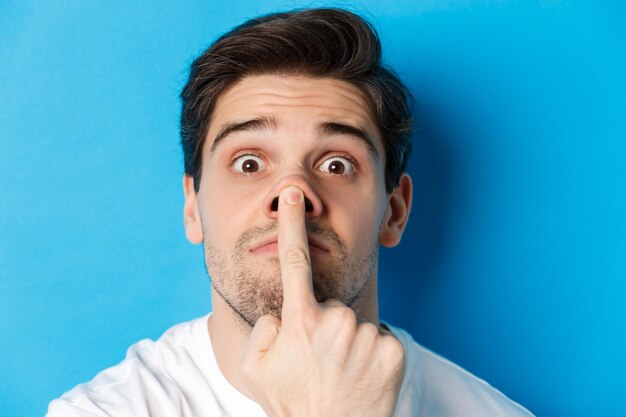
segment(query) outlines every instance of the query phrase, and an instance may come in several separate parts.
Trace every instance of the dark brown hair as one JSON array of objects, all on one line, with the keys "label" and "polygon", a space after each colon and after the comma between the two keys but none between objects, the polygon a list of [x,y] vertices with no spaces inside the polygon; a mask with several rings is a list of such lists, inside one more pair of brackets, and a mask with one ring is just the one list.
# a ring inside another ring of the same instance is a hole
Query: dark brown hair
[{"label": "dark brown hair", "polygon": [[188,81],[181,93],[182,105],[180,128],[186,174],[194,178],[195,192],[199,189],[202,167],[202,150],[216,101],[222,92],[245,76],[266,74],[303,75],[314,77],[328,77],[346,81],[362,89],[371,101],[383,139],[386,153],[385,170],[385,183],[388,194],[397,186],[401,175],[405,170],[411,147],[412,114],[410,94],[394,72],[381,63],[381,44],[375,29],[364,19],[353,13],[340,9],[324,8],[302,10],[272,14],[252,19],[224,34],[210,47],[192,63]]}]

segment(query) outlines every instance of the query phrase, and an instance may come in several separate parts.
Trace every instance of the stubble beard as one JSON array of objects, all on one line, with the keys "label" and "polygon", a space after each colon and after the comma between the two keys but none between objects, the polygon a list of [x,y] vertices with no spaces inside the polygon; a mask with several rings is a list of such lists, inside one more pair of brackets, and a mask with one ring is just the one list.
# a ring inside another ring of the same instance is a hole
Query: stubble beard
[{"label": "stubble beard", "polygon": [[[233,250],[229,252],[219,249],[204,235],[204,251],[205,265],[215,291],[233,311],[242,331],[248,333],[262,315],[270,314],[281,319],[283,295],[279,261],[277,257],[268,257],[261,259],[251,256],[248,252],[251,243],[277,231],[277,222],[275,221],[266,226],[250,228],[240,235]],[[367,294],[366,288],[373,275],[378,253],[378,246],[376,240],[360,246],[350,260],[344,241],[330,228],[312,223],[307,225],[307,231],[316,235],[332,246],[331,259],[323,264],[312,261],[313,290],[318,303],[330,298],[338,299],[357,312]]]}]

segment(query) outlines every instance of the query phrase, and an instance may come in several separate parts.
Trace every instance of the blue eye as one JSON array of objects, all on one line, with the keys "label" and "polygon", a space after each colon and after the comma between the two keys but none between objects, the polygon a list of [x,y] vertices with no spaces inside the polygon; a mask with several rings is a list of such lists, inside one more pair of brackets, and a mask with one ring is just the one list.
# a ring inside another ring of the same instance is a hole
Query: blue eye
[{"label": "blue eye", "polygon": [[233,169],[238,172],[244,174],[248,174],[258,172],[266,169],[266,163],[259,157],[254,155],[246,154],[247,155],[242,155],[235,159],[233,163]]},{"label": "blue eye", "polygon": [[354,165],[351,161],[346,158],[338,156],[334,156],[325,160],[319,169],[323,172],[340,175],[348,174],[354,171]]}]

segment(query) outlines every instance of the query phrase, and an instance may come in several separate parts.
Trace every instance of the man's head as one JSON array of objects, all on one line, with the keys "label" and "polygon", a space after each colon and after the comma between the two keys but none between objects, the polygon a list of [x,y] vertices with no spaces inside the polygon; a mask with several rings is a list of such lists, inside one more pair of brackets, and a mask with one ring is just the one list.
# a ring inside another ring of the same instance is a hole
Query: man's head
[{"label": "man's head", "polygon": [[223,36],[193,63],[189,80],[182,94],[181,134],[185,156],[185,225],[188,239],[195,243],[204,243],[206,264],[216,293],[245,322],[252,326],[262,314],[280,315],[282,292],[277,253],[277,199],[281,189],[293,184],[303,190],[307,203],[306,219],[312,262],[314,291],[318,300],[337,298],[358,310],[375,296],[378,243],[391,247],[398,243],[410,210],[411,186],[409,176],[403,174],[410,146],[411,117],[407,104],[407,93],[398,78],[380,64],[380,44],[373,28],[355,15],[342,11],[324,9],[272,15],[250,21]]},{"label": "man's head", "polygon": [[181,139],[184,154],[185,174],[193,177],[197,191],[201,180],[202,162],[202,151],[217,99],[227,89],[246,76],[267,74],[302,75],[313,77],[327,77],[347,81],[361,89],[367,97],[382,135],[385,149],[385,183],[388,194],[397,185],[401,175],[405,170],[411,147],[412,115],[410,105],[410,94],[393,71],[385,67],[381,60],[382,49],[376,30],[360,17],[347,11],[336,9],[312,9],[308,10],[273,14],[250,20],[223,35],[209,48],[192,63],[188,81],[182,92]]}]

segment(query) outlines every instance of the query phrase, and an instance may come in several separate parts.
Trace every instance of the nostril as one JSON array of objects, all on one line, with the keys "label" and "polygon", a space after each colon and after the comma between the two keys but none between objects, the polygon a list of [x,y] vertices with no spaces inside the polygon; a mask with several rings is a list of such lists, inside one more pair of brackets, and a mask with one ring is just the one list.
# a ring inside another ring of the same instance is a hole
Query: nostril
[{"label": "nostril", "polygon": [[[305,198],[305,211],[308,212],[312,212],[313,210],[313,205],[311,201],[306,197]],[[278,211],[278,205],[279,197],[275,197],[272,201],[271,206],[271,211],[274,211],[272,212]]]},{"label": "nostril", "polygon": [[311,201],[307,198],[305,196],[305,211],[308,212],[312,212],[313,210],[313,205]]}]

